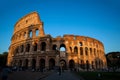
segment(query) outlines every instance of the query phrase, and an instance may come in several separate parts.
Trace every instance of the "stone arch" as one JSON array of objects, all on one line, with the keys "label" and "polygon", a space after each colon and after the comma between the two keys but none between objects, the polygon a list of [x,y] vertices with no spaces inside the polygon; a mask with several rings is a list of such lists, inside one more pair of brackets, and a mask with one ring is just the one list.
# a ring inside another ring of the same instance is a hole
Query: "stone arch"
[{"label": "stone arch", "polygon": [[20,50],[21,54],[24,50],[24,45],[21,45],[21,52]]},{"label": "stone arch", "polygon": [[32,59],[32,69],[36,69],[36,59]]},{"label": "stone arch", "polygon": [[34,43],[33,48],[34,51],[37,51],[37,43]]},{"label": "stone arch", "polygon": [[88,55],[88,49],[89,48],[85,47],[85,54]]},{"label": "stone arch", "polygon": [[22,67],[22,60],[19,60],[19,67]]},{"label": "stone arch", "polygon": [[60,57],[66,57],[66,46],[63,44],[61,44],[60,47],[59,51],[60,49]]},{"label": "stone arch", "polygon": [[77,54],[78,53],[78,49],[75,45],[74,49],[74,53]]},{"label": "stone arch", "polygon": [[39,36],[39,29],[37,29],[35,30],[36,36]]},{"label": "stone arch", "polygon": [[26,40],[27,37],[27,33],[25,31],[23,35]]},{"label": "stone arch", "polygon": [[91,65],[92,69],[94,69],[94,61],[92,61],[91,63],[92,67]]},{"label": "stone arch", "polygon": [[29,60],[27,59],[26,58],[24,63],[26,63],[24,65],[25,69],[28,69],[28,64]]},{"label": "stone arch", "polygon": [[33,34],[31,29],[29,32],[29,38],[33,38],[32,37]]},{"label": "stone arch", "polygon": [[49,69],[54,69],[55,65],[55,61],[52,57],[50,60],[49,58]]},{"label": "stone arch", "polygon": [[85,69],[85,65],[84,60],[81,60],[81,68],[84,69]]},{"label": "stone arch", "polygon": [[78,43],[80,44],[78,45],[83,46],[83,43],[81,42]]},{"label": "stone arch", "polygon": [[90,55],[92,55],[92,48],[90,48]]},{"label": "stone arch", "polygon": [[43,70],[45,67],[45,59],[41,58],[39,62],[39,66],[41,71],[43,71]]},{"label": "stone arch", "polygon": [[30,46],[29,42],[26,46],[26,52],[29,52],[30,50]]},{"label": "stone arch", "polygon": [[89,62],[90,61],[86,60],[86,67],[87,71],[88,71],[90,67],[89,66]]},{"label": "stone arch", "polygon": [[70,53],[72,53],[72,47],[70,47]]},{"label": "stone arch", "polygon": [[47,43],[43,42],[41,44],[41,51],[46,51],[46,44]]},{"label": "stone arch", "polygon": [[19,53],[19,47],[20,46],[16,47],[15,51],[15,55]]},{"label": "stone arch", "polygon": [[60,66],[63,68],[61,69],[66,69],[67,67],[66,61],[63,59],[61,60],[60,61]]},{"label": "stone arch", "polygon": [[73,59],[69,60],[69,67],[70,69],[74,69],[75,67],[75,63]]},{"label": "stone arch", "polygon": [[52,50],[57,50],[57,45],[54,44],[52,47]]},{"label": "stone arch", "polygon": [[62,51],[66,51],[66,47],[65,44],[61,44],[60,47],[60,49],[58,50]]},{"label": "stone arch", "polygon": [[80,55],[83,55],[83,47],[80,47]]}]

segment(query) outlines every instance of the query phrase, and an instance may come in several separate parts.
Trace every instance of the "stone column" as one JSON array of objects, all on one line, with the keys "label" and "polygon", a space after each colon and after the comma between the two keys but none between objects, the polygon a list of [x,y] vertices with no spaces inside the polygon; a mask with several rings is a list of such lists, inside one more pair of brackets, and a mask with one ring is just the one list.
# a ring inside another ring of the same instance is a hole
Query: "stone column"
[{"label": "stone column", "polygon": [[26,31],[26,39],[29,38],[29,31]]},{"label": "stone column", "polygon": [[32,67],[32,59],[30,59],[32,58],[28,59],[28,69],[31,69]]},{"label": "stone column", "polygon": [[39,68],[39,61],[40,59],[37,55],[36,60],[36,70],[40,69]]},{"label": "stone column", "polygon": [[32,31],[33,35],[32,33],[32,38],[36,37],[36,30],[34,28]]},{"label": "stone column", "polygon": [[45,68],[48,69],[49,69],[49,60],[47,55],[45,58]]},{"label": "stone column", "polygon": [[44,36],[44,34],[43,23],[38,26],[40,27],[39,29],[40,33],[39,31],[39,36]]}]

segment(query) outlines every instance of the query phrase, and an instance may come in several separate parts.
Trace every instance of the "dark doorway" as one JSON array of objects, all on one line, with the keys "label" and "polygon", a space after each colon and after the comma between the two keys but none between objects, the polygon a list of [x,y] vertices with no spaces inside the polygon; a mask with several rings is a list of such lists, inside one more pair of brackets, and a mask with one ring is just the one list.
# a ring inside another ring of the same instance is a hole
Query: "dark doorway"
[{"label": "dark doorway", "polygon": [[75,64],[74,60],[70,60],[69,63],[69,67],[72,71],[75,67]]},{"label": "dark doorway", "polygon": [[36,60],[34,59],[32,59],[32,69],[36,69]]},{"label": "dark doorway", "polygon": [[25,69],[28,69],[28,59],[26,59],[25,62]]},{"label": "dark doorway", "polygon": [[39,65],[40,67],[40,71],[44,71],[43,70],[45,67],[45,60],[44,59],[40,59]]},{"label": "dark doorway", "polygon": [[55,65],[55,60],[51,58],[49,61],[49,69],[54,69]]},{"label": "dark doorway", "polygon": [[66,62],[65,60],[60,60],[60,66],[61,66],[63,70],[67,69]]}]

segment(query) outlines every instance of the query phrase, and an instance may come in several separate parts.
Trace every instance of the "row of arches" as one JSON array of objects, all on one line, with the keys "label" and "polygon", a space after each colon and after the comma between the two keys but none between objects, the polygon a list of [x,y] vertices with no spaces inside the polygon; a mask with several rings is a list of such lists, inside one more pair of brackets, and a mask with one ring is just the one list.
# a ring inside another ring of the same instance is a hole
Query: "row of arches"
[{"label": "row of arches", "polygon": [[[73,59],[69,60],[68,64],[64,59],[63,61],[63,59],[59,61],[59,66],[60,66],[64,69],[70,68],[68,69],[74,69],[78,67],[84,70],[85,68],[86,70],[93,69],[102,69],[104,65],[102,60],[98,60],[92,61],[91,62],[87,60],[86,61],[84,60],[80,60],[80,63],[75,63],[75,61]],[[38,63],[37,63],[36,59],[28,60],[30,59],[20,60],[15,60],[13,66],[21,67],[25,67],[23,68],[27,69],[31,67],[33,69],[41,69],[41,70],[45,68],[46,68],[46,60],[42,58],[41,58]],[[55,59],[52,58],[48,60],[49,68],[50,69],[54,69],[56,67],[56,63]]]},{"label": "row of arches", "polygon": [[16,33],[13,37],[12,39],[13,41],[22,39],[31,38],[34,36],[37,36],[35,37],[39,36],[40,31],[39,30],[38,28],[32,30],[31,28],[31,30],[19,33]]},{"label": "row of arches", "polygon": [[[30,51],[32,47],[32,51],[37,51],[38,49],[38,44],[37,43],[33,43],[35,44],[31,46],[31,44],[27,43],[29,44],[18,46],[15,50],[15,54],[25,52],[23,51],[27,52],[31,52]],[[39,47],[40,47],[41,52],[42,51],[46,51],[46,43],[44,42],[42,42]]]},{"label": "row of arches", "polygon": [[[42,51],[46,51],[47,44],[45,43],[47,42],[42,42],[39,46],[37,43],[33,43],[35,44],[31,46],[31,44],[27,43],[29,44],[18,46],[15,50],[15,54],[25,52],[30,52],[30,50],[33,51],[41,50]],[[79,53],[81,55],[87,55],[85,56],[92,55],[97,56],[98,54],[98,56],[103,53],[101,50],[98,50],[95,48],[81,47],[78,48],[76,45],[74,48],[70,47],[69,49],[71,54],[74,53],[74,54],[78,54]],[[60,45],[60,47],[59,49],[55,43],[53,46],[52,44],[52,50],[55,50],[62,51],[66,52],[66,46],[63,44]]]}]

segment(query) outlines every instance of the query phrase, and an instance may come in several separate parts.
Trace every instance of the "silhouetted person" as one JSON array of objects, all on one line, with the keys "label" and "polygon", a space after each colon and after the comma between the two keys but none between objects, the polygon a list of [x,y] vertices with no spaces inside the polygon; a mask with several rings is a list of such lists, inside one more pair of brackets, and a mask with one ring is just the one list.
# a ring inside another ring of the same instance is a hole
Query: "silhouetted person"
[{"label": "silhouetted person", "polygon": [[59,66],[58,72],[59,70],[59,75],[61,75],[61,68]]}]

